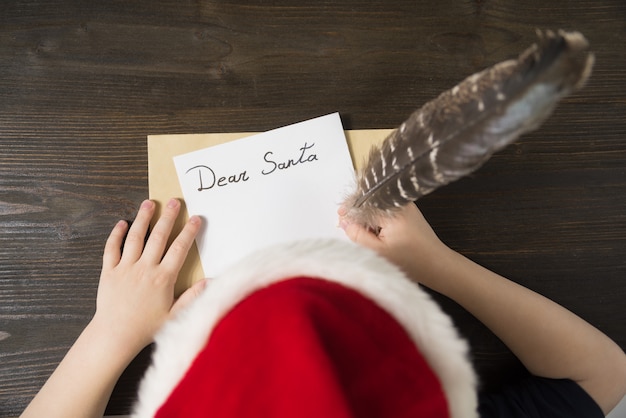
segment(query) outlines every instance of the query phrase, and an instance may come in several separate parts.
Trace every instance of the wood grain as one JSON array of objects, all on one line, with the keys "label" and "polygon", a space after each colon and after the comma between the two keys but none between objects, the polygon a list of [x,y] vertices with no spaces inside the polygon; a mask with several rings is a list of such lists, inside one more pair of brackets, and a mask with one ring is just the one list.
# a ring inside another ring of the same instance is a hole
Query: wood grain
[{"label": "wood grain", "polygon": [[[346,129],[391,128],[400,123],[412,110],[473,72],[518,53],[535,40],[535,28],[576,29],[587,35],[598,60],[594,73],[586,89],[565,101],[545,126],[495,156],[480,172],[421,200],[420,207],[444,241],[475,260],[564,304],[626,347],[626,214],[626,59],[622,51],[626,38],[626,5],[622,0],[550,1],[471,1],[338,0],[307,3],[292,1],[185,1],[81,2],[68,0],[28,1],[7,0],[0,5],[0,336],[0,416],[17,416],[46,379],[93,313],[102,247],[111,227],[120,218],[131,219],[139,202],[147,196],[147,134],[261,131],[339,110]],[[496,385],[521,369],[507,349],[479,323],[450,301],[441,300],[472,344],[474,358],[485,385]],[[127,413],[149,354],[144,352],[122,378],[107,409],[110,414]]]}]

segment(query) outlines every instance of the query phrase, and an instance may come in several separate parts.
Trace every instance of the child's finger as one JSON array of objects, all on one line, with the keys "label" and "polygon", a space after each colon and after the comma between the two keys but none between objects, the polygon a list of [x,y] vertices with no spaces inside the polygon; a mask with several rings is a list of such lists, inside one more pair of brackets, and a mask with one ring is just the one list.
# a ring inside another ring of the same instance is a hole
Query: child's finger
[{"label": "child's finger", "polygon": [[183,264],[186,257],[193,243],[195,238],[199,231],[201,226],[201,219],[197,216],[192,216],[188,221],[181,232],[172,243],[163,258],[161,265],[169,271],[177,274]]},{"label": "child's finger", "polygon": [[164,251],[171,233],[172,229],[180,210],[180,202],[175,198],[169,200],[163,211],[161,216],[156,223],[145,246],[142,257],[143,259],[159,263],[163,256]]},{"label": "child's finger", "polygon": [[356,223],[349,223],[342,226],[348,237],[354,242],[369,248],[374,249],[379,245],[380,239],[372,231],[368,229],[363,226]]},{"label": "child's finger", "polygon": [[146,236],[150,221],[154,213],[155,203],[149,200],[145,200],[140,207],[136,217],[131,226],[126,237],[122,254],[122,260],[136,261],[141,255],[143,251]]},{"label": "child's finger", "polygon": [[110,233],[105,245],[103,257],[103,268],[113,268],[119,263],[121,256],[121,246],[128,227],[127,221],[119,221]]},{"label": "child's finger", "polygon": [[170,315],[174,316],[181,311],[191,304],[202,292],[206,287],[209,279],[202,279],[184,292],[180,296],[175,302],[170,311]]}]

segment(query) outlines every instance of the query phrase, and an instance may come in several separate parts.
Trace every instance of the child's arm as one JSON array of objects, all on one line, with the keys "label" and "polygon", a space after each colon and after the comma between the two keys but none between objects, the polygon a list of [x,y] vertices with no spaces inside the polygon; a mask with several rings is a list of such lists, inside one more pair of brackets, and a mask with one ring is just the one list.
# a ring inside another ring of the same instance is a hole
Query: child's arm
[{"label": "child's arm", "polygon": [[180,203],[173,198],[163,210],[163,215],[156,224],[144,248],[144,240],[156,205],[150,201],[143,202],[125,240],[123,254],[120,249],[128,227],[126,222],[120,221],[111,233],[105,247],[95,315],[49,379],[24,412],[21,417],[102,417],[107,403],[116,381],[127,366],[138,353],[152,341],[153,336],[168,317],[194,297],[201,289],[205,282],[201,282],[186,292],[174,303],[174,286],[177,275],[200,227],[200,218],[192,217],[164,255],[166,243],[180,209]]},{"label": "child's arm", "polygon": [[622,399],[626,392],[626,356],[617,344],[591,325],[559,305],[532,291],[502,277],[482,267],[450,249],[438,239],[415,205],[407,205],[397,216],[384,222],[378,236],[355,224],[348,224],[344,219],[339,223],[353,241],[373,249],[399,266],[414,280],[453,299],[476,317],[495,333],[514,353],[533,375],[550,378],[568,378],[576,382],[595,400],[606,414]]}]

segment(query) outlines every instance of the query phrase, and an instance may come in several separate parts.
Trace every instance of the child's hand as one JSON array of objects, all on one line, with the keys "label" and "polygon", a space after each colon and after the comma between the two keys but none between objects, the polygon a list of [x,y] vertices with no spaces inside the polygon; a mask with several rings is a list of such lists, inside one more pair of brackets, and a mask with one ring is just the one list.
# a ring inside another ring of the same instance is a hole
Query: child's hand
[{"label": "child's hand", "polygon": [[345,208],[340,208],[338,212],[340,219],[340,226],[346,233],[349,238],[356,243],[372,249],[402,269],[412,280],[420,282],[428,286],[430,279],[439,263],[434,263],[447,248],[439,239],[416,206],[412,204],[408,204],[395,213],[393,217],[380,219],[378,234],[363,226],[349,221],[345,216],[346,212]]},{"label": "child's hand", "polygon": [[144,241],[156,204],[144,200],[124,242],[128,224],[121,220],[112,231],[105,246],[102,271],[98,291],[96,313],[44,386],[22,414],[23,418],[34,417],[102,416],[112,391],[121,374],[139,351],[151,342],[156,332],[177,307],[199,293],[205,282],[201,281],[186,292],[174,303],[174,285],[178,274],[202,222],[197,216],[191,218],[166,252],[165,248],[175,220],[180,210],[180,202],[174,199],[165,207],[144,248]]},{"label": "child's hand", "polygon": [[[146,234],[155,209],[155,203],[147,200],[142,203],[136,218],[127,234],[128,224],[121,220],[114,228],[109,237],[105,246],[102,271],[98,291],[96,312],[93,322],[105,333],[118,341],[125,349],[129,355],[134,355],[151,342],[156,332],[181,304],[174,301],[174,287],[178,273],[201,226],[201,220],[196,216],[191,217],[181,232],[165,253],[165,248],[173,226],[180,209],[180,202],[173,198],[163,209],[163,214],[154,227],[144,247]],[[188,301],[204,287],[205,281],[201,281],[186,292],[178,300],[182,303]]]}]

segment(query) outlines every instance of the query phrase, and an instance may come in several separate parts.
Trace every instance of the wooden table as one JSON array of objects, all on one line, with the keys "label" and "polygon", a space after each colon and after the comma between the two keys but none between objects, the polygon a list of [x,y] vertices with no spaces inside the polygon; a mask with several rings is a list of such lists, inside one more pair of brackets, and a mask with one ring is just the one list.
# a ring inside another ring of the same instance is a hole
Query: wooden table
[{"label": "wooden table", "polygon": [[[262,131],[335,111],[341,112],[346,129],[391,128],[399,124],[411,111],[471,73],[518,53],[535,41],[535,28],[576,29],[588,36],[598,62],[587,88],[565,101],[543,127],[498,154],[476,174],[422,199],[419,205],[443,240],[474,260],[565,305],[626,347],[626,57],[626,4],[623,0],[471,1],[336,0],[319,2],[242,0],[182,2],[178,1],[81,2],[64,0],[6,1],[0,5],[0,352],[0,416],[18,415],[55,367],[93,313],[103,244],[116,219],[132,219],[136,207],[147,195],[147,162],[146,139],[147,134]],[[486,385],[493,385],[520,372],[520,367],[508,350],[484,327],[449,300],[441,300],[472,345],[474,359]],[[108,414],[127,413],[150,352],[143,352],[123,376],[108,407]]]}]

